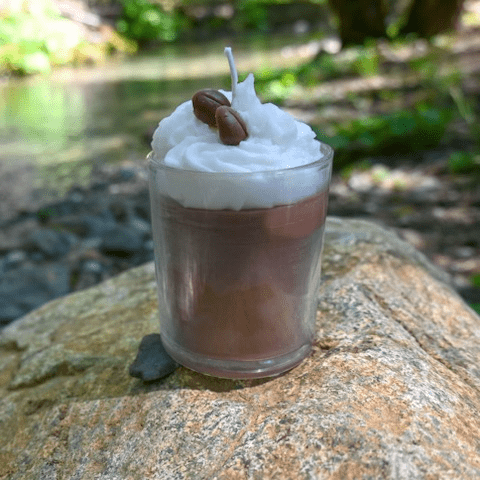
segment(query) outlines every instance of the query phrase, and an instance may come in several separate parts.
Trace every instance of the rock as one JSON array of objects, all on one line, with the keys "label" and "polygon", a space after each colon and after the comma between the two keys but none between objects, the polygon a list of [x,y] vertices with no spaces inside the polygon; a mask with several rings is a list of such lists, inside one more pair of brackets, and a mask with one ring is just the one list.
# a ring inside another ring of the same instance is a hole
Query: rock
[{"label": "rock", "polygon": [[25,310],[19,307],[19,305],[15,302],[8,296],[0,293],[0,328],[9,323],[13,320],[22,316],[25,312]]},{"label": "rock", "polygon": [[129,211],[131,207],[128,202],[126,202],[122,199],[115,199],[110,202],[109,209],[114,219],[118,222],[125,222],[129,215]]},{"label": "rock", "polygon": [[9,270],[0,276],[0,325],[6,324],[24,314],[36,308],[53,299],[64,295],[69,291],[70,271],[67,266],[60,264],[45,264],[40,267],[27,263],[17,268]]},{"label": "rock", "polygon": [[51,203],[42,207],[38,210],[36,215],[39,221],[45,224],[53,221],[57,218],[73,214],[78,211],[79,202],[70,199],[66,199],[52,203]]},{"label": "rock", "polygon": [[80,263],[80,265],[74,271],[75,284],[73,286],[75,291],[80,290],[91,287],[98,284],[101,280],[106,279],[107,270],[103,264],[99,260],[91,259],[86,259]]},{"label": "rock", "polygon": [[100,249],[104,254],[121,257],[127,257],[131,256],[136,252],[141,249],[143,245],[142,236],[138,231],[131,227],[120,225],[118,225],[113,228],[104,236]]},{"label": "rock", "polygon": [[120,179],[120,181],[127,181],[131,180],[135,177],[136,173],[134,168],[129,167],[125,167],[120,169],[119,173]]},{"label": "rock", "polygon": [[31,232],[39,227],[37,219],[27,218],[23,220],[15,222],[8,228],[0,226],[0,252],[11,252],[17,250],[21,250],[23,247],[25,239]]},{"label": "rock", "polygon": [[451,288],[449,277],[430,264],[425,257],[389,232],[369,222],[328,218],[315,346],[310,356],[296,368],[278,377],[247,381],[214,379],[181,367],[163,380],[146,384],[128,375],[142,337],[158,330],[156,286],[153,263],[135,268],[92,288],[56,299],[7,326],[0,334],[0,478],[12,480],[55,479],[257,479],[287,478],[304,479],[457,479],[480,478],[480,319]]},{"label": "rock", "polygon": [[58,232],[48,229],[42,228],[31,232],[28,234],[24,248],[28,251],[43,254],[46,258],[53,259],[59,258],[67,254],[70,248],[77,240],[74,235],[62,232]]},{"label": "rock", "polygon": [[114,220],[104,216],[83,214],[85,215],[74,215],[61,217],[50,222],[52,227],[71,232],[81,237],[92,238],[101,238],[106,235],[111,229],[115,228],[116,224]]},{"label": "rock", "polygon": [[20,266],[27,260],[27,256],[25,252],[21,250],[13,250],[6,255],[2,260],[1,265],[1,273],[2,273]]},{"label": "rock", "polygon": [[145,336],[140,343],[139,350],[134,362],[130,365],[129,372],[131,376],[139,378],[146,382],[158,380],[172,373],[178,366],[178,365],[168,354],[163,346],[160,335],[161,334],[150,334]]}]

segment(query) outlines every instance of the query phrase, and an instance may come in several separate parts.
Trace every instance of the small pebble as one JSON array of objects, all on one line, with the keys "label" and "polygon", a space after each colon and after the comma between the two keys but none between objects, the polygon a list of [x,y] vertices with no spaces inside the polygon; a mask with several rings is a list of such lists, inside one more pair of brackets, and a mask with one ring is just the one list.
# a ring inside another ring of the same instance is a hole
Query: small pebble
[{"label": "small pebble", "polygon": [[27,256],[25,252],[21,250],[15,250],[10,252],[4,257],[3,262],[3,267],[5,270],[12,269],[22,264],[27,258]]},{"label": "small pebble", "polygon": [[112,256],[125,258],[133,255],[142,248],[143,244],[141,236],[134,228],[119,224],[117,224],[105,235],[100,246],[101,252],[107,255]]},{"label": "small pebble", "polygon": [[145,382],[149,382],[163,378],[172,373],[178,366],[178,365],[168,354],[164,348],[159,334],[148,334],[141,341],[137,355],[129,370],[129,374],[134,377],[139,378]]}]

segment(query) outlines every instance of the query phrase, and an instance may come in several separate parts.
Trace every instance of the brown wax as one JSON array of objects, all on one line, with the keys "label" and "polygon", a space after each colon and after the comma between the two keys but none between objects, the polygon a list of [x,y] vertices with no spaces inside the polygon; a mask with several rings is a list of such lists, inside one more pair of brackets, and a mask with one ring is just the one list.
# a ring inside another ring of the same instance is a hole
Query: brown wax
[{"label": "brown wax", "polygon": [[163,218],[162,222],[153,222],[155,241],[163,249],[166,264],[159,267],[171,318],[162,320],[162,335],[169,343],[179,345],[193,354],[227,360],[263,360],[287,354],[311,342],[313,333],[304,327],[305,316],[312,307],[305,297],[314,295],[312,277],[320,274],[320,258],[328,196],[328,191],[323,192],[295,204],[263,209],[231,210],[213,210],[185,208],[167,197],[155,196],[155,212]]}]

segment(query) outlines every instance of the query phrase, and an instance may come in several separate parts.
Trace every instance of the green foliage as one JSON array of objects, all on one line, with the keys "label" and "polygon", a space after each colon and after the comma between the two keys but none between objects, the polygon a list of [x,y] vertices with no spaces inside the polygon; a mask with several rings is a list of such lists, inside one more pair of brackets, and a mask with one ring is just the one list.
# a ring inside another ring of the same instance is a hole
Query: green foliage
[{"label": "green foliage", "polygon": [[471,277],[471,282],[473,286],[480,288],[480,274],[476,274]]},{"label": "green foliage", "polygon": [[266,1],[252,0],[237,0],[236,4],[237,16],[237,27],[241,30],[248,30],[262,32],[267,32],[269,28],[268,17],[268,13],[265,5]]},{"label": "green foliage", "polygon": [[[300,66],[278,71],[267,70],[256,73],[256,88],[266,100],[277,102],[281,102],[288,98],[295,83],[305,87],[312,87],[322,82],[341,78],[359,76],[366,77],[378,74],[380,70],[380,59],[375,42],[370,42],[366,47],[351,49],[347,52],[343,52],[337,55],[322,53],[310,61]],[[284,79],[286,75],[295,80],[286,86]]]},{"label": "green foliage", "polygon": [[[294,3],[294,0],[234,0],[235,16],[235,25],[237,30],[241,32],[249,31],[257,33],[264,33],[274,30],[269,17],[269,7],[277,5],[288,5]],[[304,3],[322,5],[326,4],[328,0],[308,0]]]},{"label": "green foliage", "polygon": [[62,17],[54,7],[53,0],[37,0],[35,13],[23,10],[0,17],[0,74],[12,71],[22,75],[48,72],[54,66],[87,61],[102,61],[111,48],[131,52],[135,49],[119,35],[112,32],[108,43],[90,44],[83,39],[81,29],[74,23]]},{"label": "green foliage", "polygon": [[59,16],[48,2],[44,2],[44,8],[36,15],[22,11],[12,15],[0,18],[0,71],[7,71],[12,70],[24,74],[50,71],[51,65],[66,63],[72,59],[74,50],[81,42],[80,34],[78,30],[72,28],[69,21]]},{"label": "green foliage", "polygon": [[148,0],[122,0],[123,8],[123,14],[117,23],[117,28],[119,32],[129,39],[143,43],[149,41],[160,41],[171,42],[176,39],[182,27],[182,20],[178,14],[173,10],[168,12],[164,11],[161,6]]},{"label": "green foliage", "polygon": [[[294,72],[288,71],[284,71],[280,78],[271,81],[267,81],[263,84],[262,91],[263,96],[271,100],[278,101],[280,102],[288,98],[292,90],[297,82],[297,77]],[[263,76],[260,73],[259,77]]]},{"label": "green foliage", "polygon": [[367,77],[377,75],[379,72],[380,61],[380,57],[378,52],[376,48],[376,41],[368,41],[363,48],[361,48],[357,57],[353,64],[356,71],[360,76]]},{"label": "green foliage", "polygon": [[342,168],[340,173],[342,178],[346,181],[351,177],[354,172],[363,171],[367,171],[371,169],[373,165],[371,159],[364,159],[355,163],[351,163]]},{"label": "green foliage", "polygon": [[[363,46],[346,49],[335,55],[321,53],[310,61],[296,68],[261,72],[256,83],[257,90],[265,100],[281,103],[293,95],[299,96],[303,89],[308,97],[310,87],[315,87],[323,82],[351,77],[355,78],[381,74],[397,74],[413,79],[418,78],[418,87],[401,89],[388,89],[370,92],[366,94],[354,93],[347,95],[346,101],[360,113],[373,104],[390,105],[397,110],[383,115],[364,115],[355,120],[336,124],[329,123],[327,135],[322,127],[316,128],[319,138],[332,146],[336,151],[335,165],[340,167],[365,156],[404,153],[436,147],[442,141],[453,120],[464,122],[470,130],[470,139],[476,144],[470,151],[454,152],[448,160],[448,168],[453,174],[474,173],[479,171],[480,153],[480,124],[475,103],[463,91],[464,75],[457,69],[448,67],[448,51],[432,45],[420,58],[416,55],[401,64],[386,64],[382,62],[377,42],[372,40]],[[410,40],[391,42],[388,47],[393,52],[404,52],[414,48]],[[411,98],[416,99],[413,106],[399,107],[399,105],[411,105]],[[322,104],[329,100],[320,98],[318,103]],[[439,73],[439,64],[444,67]]]},{"label": "green foliage", "polygon": [[[480,288],[480,274],[475,274],[470,279],[473,286]],[[469,305],[472,307],[479,315],[480,313],[480,303],[474,303]]]},{"label": "green foliage", "polygon": [[284,101],[288,96],[289,91],[285,90],[282,95],[279,88],[272,90],[271,85],[279,82],[283,84],[282,79],[286,74],[295,79],[294,83],[306,87],[312,87],[322,82],[355,75],[356,71],[354,63],[351,59],[345,60],[340,57],[324,53],[315,58],[311,61],[299,66],[277,71],[267,70],[261,71],[256,73],[256,87],[263,97],[271,101]]},{"label": "green foliage", "polygon": [[463,174],[472,173],[480,168],[480,156],[476,154],[466,151],[457,151],[452,153],[448,159],[448,168],[451,173],[456,174]]},{"label": "green foliage", "polygon": [[472,309],[478,313],[479,315],[480,313],[480,303],[475,303],[470,305]]},{"label": "green foliage", "polygon": [[451,109],[441,108],[426,104],[420,104],[413,110],[400,110],[386,115],[365,117],[333,126],[334,134],[328,135],[317,129],[317,138],[332,146],[336,152],[336,161],[337,167],[346,165],[360,154],[365,155],[396,154],[431,148],[439,143],[452,117]]}]

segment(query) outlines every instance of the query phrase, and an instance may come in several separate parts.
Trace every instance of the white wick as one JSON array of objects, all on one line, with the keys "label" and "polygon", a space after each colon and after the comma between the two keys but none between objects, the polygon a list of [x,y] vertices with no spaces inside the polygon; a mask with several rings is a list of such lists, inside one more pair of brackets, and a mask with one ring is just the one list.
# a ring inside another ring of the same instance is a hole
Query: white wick
[{"label": "white wick", "polygon": [[236,93],[236,88],[238,81],[238,76],[233,57],[232,50],[230,47],[226,47],[224,51],[228,59],[231,74],[232,84],[232,103]]}]

